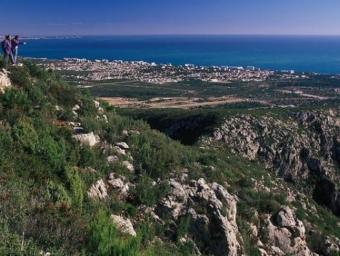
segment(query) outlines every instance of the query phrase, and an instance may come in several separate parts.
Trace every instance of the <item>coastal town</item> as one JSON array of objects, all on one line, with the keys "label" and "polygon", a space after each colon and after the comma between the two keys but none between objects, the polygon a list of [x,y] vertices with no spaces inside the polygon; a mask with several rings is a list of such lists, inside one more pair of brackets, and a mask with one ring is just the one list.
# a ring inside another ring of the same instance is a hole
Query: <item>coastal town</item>
[{"label": "coastal town", "polygon": [[143,82],[153,84],[157,84],[176,83],[189,80],[198,80],[206,82],[219,83],[229,83],[233,81],[254,82],[264,81],[275,74],[275,71],[263,70],[253,67],[241,67],[213,66],[207,67],[190,64],[180,65],[148,63],[144,61],[98,60],[90,61],[92,60],[73,58],[66,58],[62,60],[39,60],[39,64],[48,69],[61,72],[70,80],[81,82],[92,81],[115,80],[129,80]]}]

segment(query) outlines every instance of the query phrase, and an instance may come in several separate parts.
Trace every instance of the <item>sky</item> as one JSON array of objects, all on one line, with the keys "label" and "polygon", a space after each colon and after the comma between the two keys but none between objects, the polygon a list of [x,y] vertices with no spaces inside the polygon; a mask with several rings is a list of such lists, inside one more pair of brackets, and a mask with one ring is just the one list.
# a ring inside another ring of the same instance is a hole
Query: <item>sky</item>
[{"label": "sky", "polygon": [[340,0],[334,0],[0,0],[0,34],[41,35],[134,35],[183,34],[249,34],[274,35],[278,34],[291,35],[340,35]]}]

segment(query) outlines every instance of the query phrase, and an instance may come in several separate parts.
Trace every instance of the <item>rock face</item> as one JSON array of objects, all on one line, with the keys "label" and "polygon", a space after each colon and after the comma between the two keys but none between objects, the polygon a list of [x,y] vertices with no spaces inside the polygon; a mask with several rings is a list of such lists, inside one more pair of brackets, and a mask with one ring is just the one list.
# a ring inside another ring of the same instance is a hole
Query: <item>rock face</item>
[{"label": "rock face", "polygon": [[267,249],[268,255],[288,255],[305,256],[309,256],[316,255],[312,252],[311,252],[307,245],[305,234],[305,229],[304,225],[301,221],[296,218],[293,212],[289,207],[285,207],[279,211],[276,215],[272,216],[268,216],[265,222],[266,225],[263,228],[265,234],[270,243],[265,243],[274,245]]},{"label": "rock face", "polygon": [[128,219],[125,218],[121,216],[115,215],[111,215],[111,218],[113,222],[119,231],[125,234],[132,235],[130,236],[136,237],[137,235],[133,227],[132,222]]},{"label": "rock face", "polygon": [[303,182],[312,177],[316,178],[314,197],[321,204],[325,205],[331,209],[335,214],[340,216],[340,209],[339,190],[335,189],[340,182],[340,176],[337,171],[340,166],[340,142],[340,113],[339,109],[335,109],[328,112],[311,113],[307,112],[295,113],[285,119],[277,119],[270,116],[255,117],[248,115],[237,116],[226,119],[221,127],[215,130],[214,135],[203,142],[209,144],[218,142],[222,142],[229,146],[232,151],[252,160],[259,159],[265,164],[268,169],[275,170],[278,176],[285,178],[287,181],[298,182]]},{"label": "rock face", "polygon": [[194,240],[203,254],[221,255],[229,255],[233,256],[240,255],[241,251],[241,239],[236,222],[237,207],[237,198],[228,193],[226,189],[217,183],[209,184],[203,179],[196,181],[191,181],[186,186],[173,179],[170,181],[171,191],[157,206],[155,210],[156,214],[165,219],[169,218],[178,224],[184,218],[189,218],[189,231]]},{"label": "rock face", "polygon": [[79,134],[73,135],[73,138],[79,142],[83,145],[87,145],[91,147],[93,147],[100,143],[100,139],[98,135],[95,135],[92,131],[91,133],[85,134]]},{"label": "rock face", "polygon": [[0,70],[0,93],[3,93],[5,90],[6,89],[11,87],[12,85],[10,80],[8,76],[8,72],[6,70],[2,70],[1,72]]}]

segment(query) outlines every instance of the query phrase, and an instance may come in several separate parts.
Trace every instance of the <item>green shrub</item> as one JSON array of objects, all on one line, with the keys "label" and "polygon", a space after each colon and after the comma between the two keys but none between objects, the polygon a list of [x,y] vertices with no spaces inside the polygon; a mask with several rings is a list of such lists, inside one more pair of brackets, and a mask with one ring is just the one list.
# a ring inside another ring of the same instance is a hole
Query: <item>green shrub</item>
[{"label": "green shrub", "polygon": [[37,154],[45,161],[50,165],[53,170],[61,170],[65,163],[65,149],[63,143],[59,143],[52,138],[52,137],[45,134],[39,137],[39,143],[37,146]]},{"label": "green shrub", "polygon": [[5,226],[0,225],[0,255],[11,255],[15,256],[28,255],[26,256],[35,255],[39,255],[40,250],[38,248],[34,243],[32,240],[26,238],[26,237],[11,233],[9,231]]},{"label": "green shrub", "polygon": [[56,183],[52,181],[49,181],[47,184],[46,192],[47,200],[50,200],[54,202],[59,207],[64,205],[71,206],[71,199],[65,189],[61,184]]},{"label": "green shrub", "polygon": [[28,97],[27,93],[21,90],[12,89],[10,90],[6,90],[4,94],[0,96],[0,100],[2,104],[7,111],[10,109],[18,109],[27,110],[31,108],[31,101]]},{"label": "green shrub", "polygon": [[179,166],[186,154],[183,151],[180,145],[174,142],[170,142],[170,139],[155,132],[148,132],[142,134],[136,138],[133,142],[134,146],[134,157],[139,164],[141,171],[145,171],[147,175],[153,178],[164,178],[168,176],[169,172]]},{"label": "green shrub", "polygon": [[169,184],[166,182],[162,182],[158,184],[154,185],[152,179],[146,176],[142,176],[136,185],[134,193],[136,198],[137,203],[145,205],[150,206],[154,205],[157,201],[163,197],[169,192],[170,188]]},{"label": "green shrub", "polygon": [[33,125],[29,119],[22,119],[18,121],[18,122],[13,128],[13,136],[23,147],[25,149],[32,153],[36,152],[38,143],[38,135]]},{"label": "green shrub", "polygon": [[138,238],[131,237],[127,237],[119,233],[119,232],[113,224],[108,214],[104,211],[100,210],[91,224],[90,229],[89,246],[88,250],[90,255],[103,256],[133,256],[138,255],[140,242]]},{"label": "green shrub", "polygon": [[65,170],[65,174],[68,187],[70,194],[72,198],[72,204],[76,207],[81,210],[83,206],[84,196],[85,191],[84,184],[78,172],[75,168],[66,168]]},{"label": "green shrub", "polygon": [[9,76],[13,84],[24,89],[27,89],[33,86],[31,80],[31,78],[28,71],[25,67],[23,68],[12,67],[10,70],[10,72]]}]

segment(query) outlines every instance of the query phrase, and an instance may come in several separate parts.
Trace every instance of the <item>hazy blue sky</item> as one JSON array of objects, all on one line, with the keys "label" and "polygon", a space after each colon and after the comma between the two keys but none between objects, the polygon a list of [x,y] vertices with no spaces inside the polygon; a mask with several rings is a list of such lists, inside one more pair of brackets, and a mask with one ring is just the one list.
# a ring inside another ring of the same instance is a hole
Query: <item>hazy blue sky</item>
[{"label": "hazy blue sky", "polygon": [[28,35],[37,34],[55,35],[68,34],[196,34],[333,34],[340,35],[340,0],[335,0],[0,0],[0,34],[9,33],[15,33]]}]

